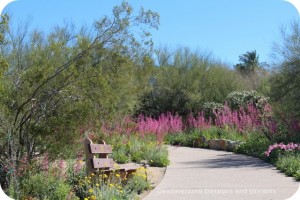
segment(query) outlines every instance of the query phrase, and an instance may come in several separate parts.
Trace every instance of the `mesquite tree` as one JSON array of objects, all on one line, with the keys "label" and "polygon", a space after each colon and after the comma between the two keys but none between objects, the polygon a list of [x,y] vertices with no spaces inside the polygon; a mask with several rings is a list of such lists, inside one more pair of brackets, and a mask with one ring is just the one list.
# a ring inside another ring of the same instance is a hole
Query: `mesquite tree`
[{"label": "mesquite tree", "polygon": [[8,43],[1,43],[1,55],[8,61],[8,67],[4,69],[0,78],[0,155],[1,163],[10,164],[14,171],[18,170],[20,160],[26,156],[29,161],[34,157],[49,151],[54,156],[58,156],[64,149],[71,147],[79,138],[75,131],[86,123],[95,121],[114,112],[128,112],[135,107],[134,102],[143,86],[148,81],[142,77],[153,64],[148,55],[152,48],[150,29],[158,29],[159,17],[157,13],[141,9],[137,16],[133,15],[132,7],[128,3],[124,2],[119,6],[114,7],[112,18],[105,17],[95,22],[93,31],[82,28],[78,32],[73,26],[55,27],[51,33],[46,35],[37,30],[30,33],[26,27],[20,28],[14,32],[8,29],[6,35]]}]

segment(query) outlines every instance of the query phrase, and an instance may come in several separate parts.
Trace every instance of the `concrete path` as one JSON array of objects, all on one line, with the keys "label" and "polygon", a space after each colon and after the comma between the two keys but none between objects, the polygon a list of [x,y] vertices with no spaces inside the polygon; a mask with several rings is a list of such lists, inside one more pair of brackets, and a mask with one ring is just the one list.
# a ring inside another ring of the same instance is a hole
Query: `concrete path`
[{"label": "concrete path", "polygon": [[160,184],[143,199],[146,200],[221,200],[246,200],[250,199],[257,200],[282,200],[290,198],[299,189],[299,183],[279,172],[273,166],[255,158],[228,152],[196,148],[178,147],[173,147],[169,146],[169,156],[171,163],[167,169],[164,177]]}]

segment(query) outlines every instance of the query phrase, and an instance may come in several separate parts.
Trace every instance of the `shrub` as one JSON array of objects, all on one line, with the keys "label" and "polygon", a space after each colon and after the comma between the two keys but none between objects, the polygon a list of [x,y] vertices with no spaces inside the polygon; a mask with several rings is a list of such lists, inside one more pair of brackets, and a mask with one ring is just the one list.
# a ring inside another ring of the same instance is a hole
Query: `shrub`
[{"label": "shrub", "polygon": [[61,179],[50,175],[45,173],[41,173],[30,176],[27,180],[26,178],[22,182],[22,189],[23,187],[22,194],[23,198],[36,198],[40,199],[59,200],[63,200],[67,197],[71,190],[71,187],[67,184]]},{"label": "shrub", "polygon": [[297,179],[299,179],[300,165],[300,155],[299,153],[291,152],[285,152],[284,154],[279,156],[277,161],[276,163],[276,167],[283,172],[288,176],[296,176]]},{"label": "shrub", "polygon": [[112,156],[115,161],[119,163],[126,163],[130,161],[130,159],[127,153],[127,151],[125,145],[124,146],[120,146],[117,148],[113,150],[113,154]]},{"label": "shrub", "polygon": [[224,105],[220,103],[212,102],[206,102],[205,104],[204,102],[203,109],[204,115],[206,119],[211,119],[209,118],[215,119],[216,117],[215,113],[219,111],[217,110],[222,110]]},{"label": "shrub", "polygon": [[[123,177],[117,170],[112,172],[108,175],[100,173],[92,173],[88,176],[80,180],[78,187],[79,187],[78,191],[80,191],[79,195],[80,199],[90,199],[94,200],[99,199],[109,200],[114,199],[136,199],[136,194],[138,194],[145,190],[150,189],[150,184],[147,180],[147,175],[146,177],[147,172],[145,168],[141,167],[136,172],[132,174],[127,178]],[[118,168],[118,166],[115,167]]]},{"label": "shrub", "polygon": [[249,90],[251,91],[236,91],[232,92],[225,98],[225,102],[227,102],[227,105],[233,110],[239,110],[241,106],[242,107],[246,108],[249,104],[251,104],[255,105],[255,107],[261,110],[262,110],[269,100],[269,98],[259,94],[255,91],[253,90]]},{"label": "shrub", "polygon": [[166,135],[165,140],[165,142],[172,145],[176,145],[185,146],[194,147],[195,145],[199,147],[205,147],[203,146],[199,146],[195,144],[201,138],[202,134],[201,134],[199,129],[195,129],[188,132],[174,134],[170,134]]},{"label": "shrub", "polygon": [[147,170],[143,167],[142,167],[138,169],[136,173],[131,176],[126,183],[125,187],[124,188],[125,190],[132,191],[138,194],[140,194],[142,191],[150,189],[150,184],[147,180]]},{"label": "shrub", "polygon": [[143,148],[148,142],[146,143],[141,139],[137,137],[130,137],[129,141],[127,142],[127,146],[126,146],[131,160],[134,162],[140,162],[145,157],[144,154]]},{"label": "shrub", "polygon": [[264,158],[264,154],[266,149],[270,146],[271,142],[263,135],[259,133],[249,133],[245,143],[241,144],[237,149],[236,152],[239,153],[260,158]]},{"label": "shrub", "polygon": [[146,158],[150,166],[165,167],[168,165],[169,165],[168,152],[167,148],[164,146],[160,145],[152,148],[148,148],[147,151],[146,153],[145,151]]}]

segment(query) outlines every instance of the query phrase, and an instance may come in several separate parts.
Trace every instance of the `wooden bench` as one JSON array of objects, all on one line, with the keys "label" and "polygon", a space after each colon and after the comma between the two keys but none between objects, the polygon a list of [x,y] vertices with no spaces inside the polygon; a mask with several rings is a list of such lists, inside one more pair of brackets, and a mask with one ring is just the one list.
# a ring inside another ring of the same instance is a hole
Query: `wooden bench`
[{"label": "wooden bench", "polygon": [[87,175],[88,175],[92,173],[104,173],[108,176],[111,172],[115,172],[119,174],[120,174],[121,178],[127,178],[131,173],[136,172],[137,168],[119,168],[115,167],[115,163],[113,159],[108,157],[109,154],[112,154],[112,146],[107,144],[102,139],[101,144],[93,144],[91,140],[87,137],[84,142],[84,146],[86,157],[86,171]]}]

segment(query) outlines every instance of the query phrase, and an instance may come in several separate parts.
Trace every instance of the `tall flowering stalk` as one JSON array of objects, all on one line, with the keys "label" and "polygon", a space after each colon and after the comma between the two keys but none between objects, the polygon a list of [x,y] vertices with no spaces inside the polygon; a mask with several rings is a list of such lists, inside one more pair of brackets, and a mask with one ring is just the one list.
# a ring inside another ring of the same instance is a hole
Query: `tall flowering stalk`
[{"label": "tall flowering stalk", "polygon": [[206,129],[211,127],[212,125],[212,119],[210,118],[207,120],[205,117],[204,112],[200,112],[195,118],[192,114],[189,115],[187,120],[188,124],[188,127],[191,128]]},{"label": "tall flowering stalk", "polygon": [[246,109],[242,107],[238,110],[234,111],[230,109],[226,104],[223,109],[215,113],[216,118],[215,121],[215,125],[221,127],[227,125],[225,126],[230,126],[236,128],[239,132],[243,132],[250,129],[251,130],[255,130],[261,128],[262,124],[259,111],[255,107],[253,104],[249,104]]},{"label": "tall flowering stalk", "polygon": [[137,123],[137,131],[143,136],[147,134],[155,134],[157,137],[157,141],[162,142],[164,136],[168,133],[174,133],[181,132],[185,129],[184,128],[181,116],[177,115],[173,115],[170,113],[166,113],[168,114],[161,114],[158,119],[155,119],[150,117],[146,117],[142,115],[139,116]]}]

